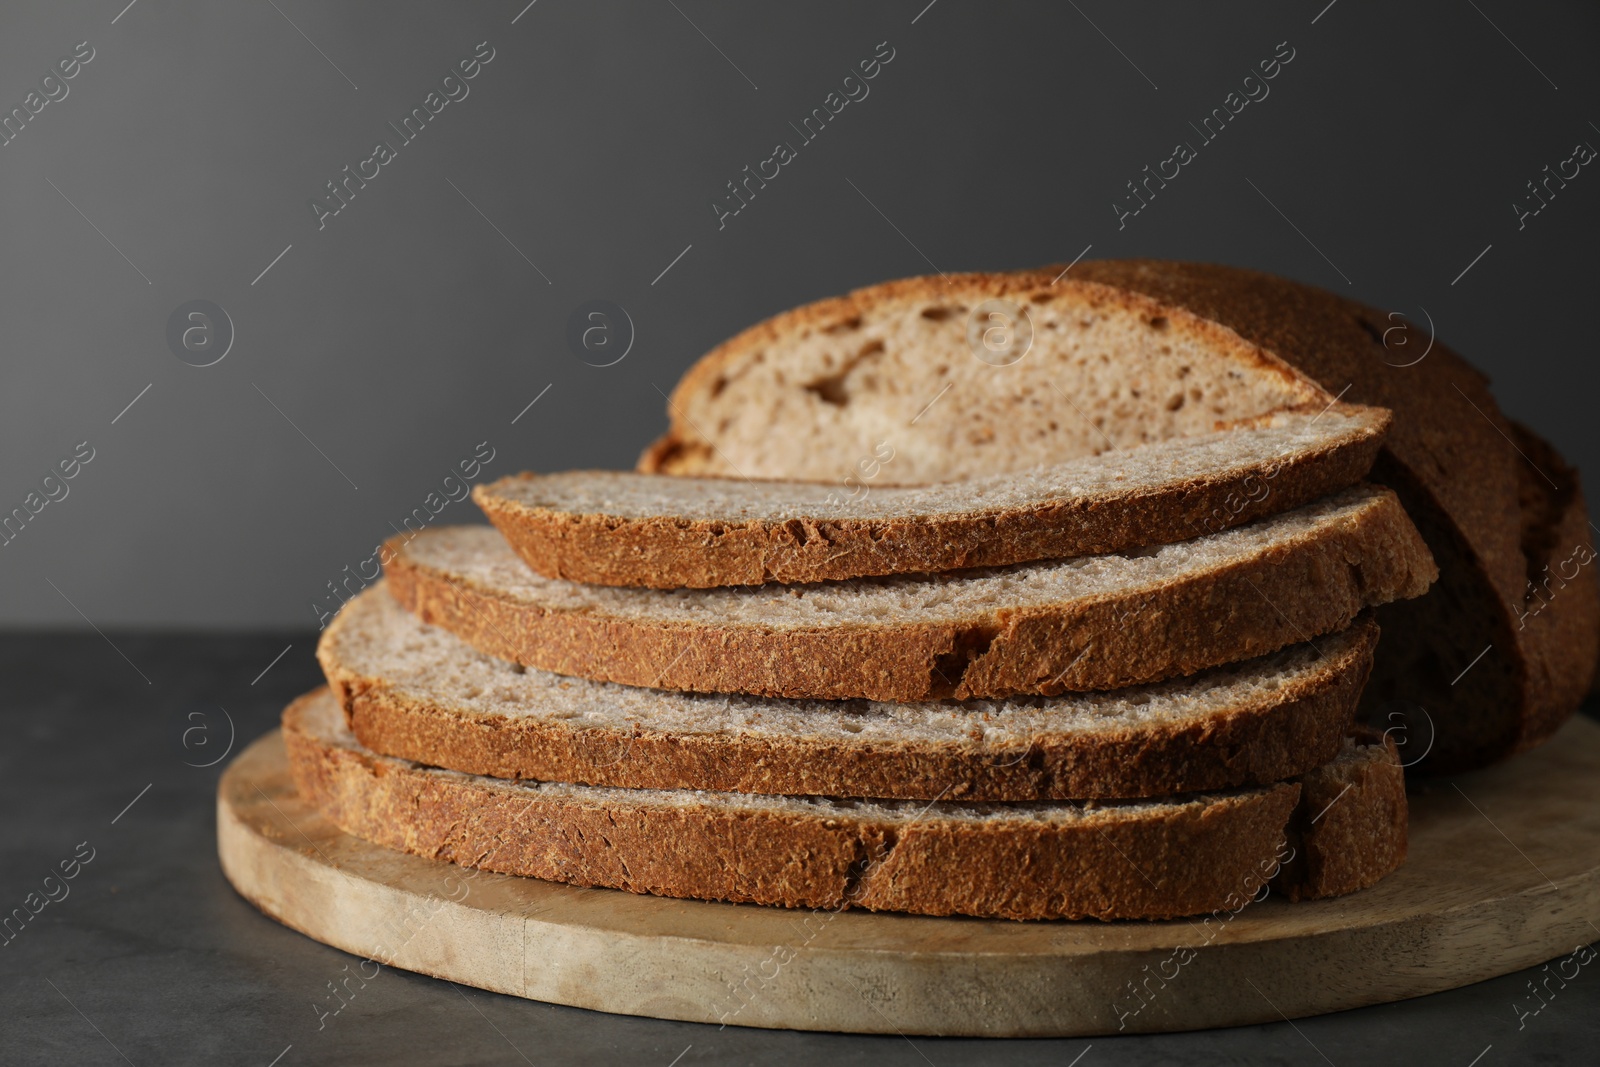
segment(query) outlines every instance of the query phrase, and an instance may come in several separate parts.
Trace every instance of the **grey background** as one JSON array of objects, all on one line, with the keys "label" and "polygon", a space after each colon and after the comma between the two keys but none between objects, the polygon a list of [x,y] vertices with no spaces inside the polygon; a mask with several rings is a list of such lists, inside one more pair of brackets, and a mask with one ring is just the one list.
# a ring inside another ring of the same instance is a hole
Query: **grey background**
[{"label": "grey background", "polygon": [[[524,468],[625,467],[665,424],[663,392],[715,342],[778,309],[898,275],[956,270],[1135,255],[1221,261],[1281,272],[1420,319],[1494,376],[1502,403],[1583,466],[1597,459],[1589,381],[1599,179],[1586,170],[1520,233],[1510,203],[1581,138],[1600,145],[1594,57],[1600,11],[1581,3],[1297,3],[1035,5],[914,0],[874,5],[578,4],[563,0],[488,4],[107,2],[7,4],[0,16],[0,103],[14,107],[60,55],[87,39],[97,56],[0,156],[0,315],[6,338],[0,394],[0,510],[9,511],[80,440],[96,458],[0,555],[0,624],[315,626],[314,601],[485,439],[497,450],[486,476]],[[306,203],[485,39],[495,60],[322,231]],[[1286,39],[1296,59],[1144,212],[1119,229],[1110,203]],[[719,230],[709,203],[886,39],[895,59],[742,213]],[[606,369],[584,365],[564,344],[568,314],[591,297],[625,306],[638,334],[628,358]],[[168,313],[195,297],[224,306],[238,330],[231,353],[207,369],[180,363],[164,342]],[[476,520],[465,502],[448,506],[438,521]]]}]

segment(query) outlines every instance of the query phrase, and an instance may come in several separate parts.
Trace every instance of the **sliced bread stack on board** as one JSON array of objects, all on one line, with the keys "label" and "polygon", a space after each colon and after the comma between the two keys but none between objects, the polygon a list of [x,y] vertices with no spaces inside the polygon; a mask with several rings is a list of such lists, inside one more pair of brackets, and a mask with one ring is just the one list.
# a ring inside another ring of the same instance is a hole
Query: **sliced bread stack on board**
[{"label": "sliced bread stack on board", "polygon": [[[1169,295],[1048,272],[899,282],[783,315],[730,341],[693,368],[672,398],[673,427],[634,471],[524,475],[477,488],[475,498],[495,526],[428,529],[384,546],[385,582],[345,605],[318,647],[329,686],[285,712],[285,735],[300,791],[346,831],[394,848],[512,874],[681,897],[1027,919],[1176,917],[1236,906],[1268,885],[1297,900],[1353,892],[1391,872],[1405,858],[1405,782],[1393,739],[1362,729],[1356,714],[1375,659],[1417,660],[1498,621],[1458,620],[1456,637],[1412,631],[1395,605],[1437,601],[1435,554],[1456,567],[1480,558],[1448,521],[1490,537],[1492,522],[1447,493],[1441,467],[1397,461],[1420,437],[1387,409],[1343,402],[1262,339]],[[1493,720],[1437,707],[1434,750],[1495,756],[1553,730],[1600,643],[1593,590],[1573,581],[1545,624],[1583,664],[1555,664],[1534,684],[1535,641],[1523,643],[1524,693]],[[972,308],[999,299],[1031,318],[1032,350],[1005,366],[975,358],[965,333]],[[1271,314],[1279,282],[1219,272],[1193,296]],[[1576,485],[1499,520],[1568,535]],[[1439,583],[1487,599],[1485,567]],[[1307,345],[1322,346],[1328,323],[1310,316]],[[1107,264],[1129,271],[1193,268]]]}]

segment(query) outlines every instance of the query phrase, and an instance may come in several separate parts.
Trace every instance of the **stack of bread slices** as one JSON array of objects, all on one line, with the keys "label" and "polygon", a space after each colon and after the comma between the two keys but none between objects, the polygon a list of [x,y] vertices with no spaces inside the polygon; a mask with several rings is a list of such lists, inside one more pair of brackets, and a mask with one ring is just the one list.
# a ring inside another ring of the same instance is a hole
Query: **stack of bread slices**
[{"label": "stack of bread slices", "polygon": [[[1259,341],[1176,300],[1046,272],[902,281],[797,310],[750,329],[701,361],[672,397],[673,428],[631,472],[528,473],[477,488],[474,497],[494,525],[423,529],[384,546],[385,581],[345,605],[317,651],[329,684],[284,712],[285,739],[300,792],[347,832],[395,849],[515,875],[698,899],[1020,919],[1169,918],[1236,906],[1269,885],[1294,900],[1355,892],[1397,868],[1407,851],[1404,774],[1394,740],[1359,724],[1363,688],[1385,649],[1374,610],[1424,596],[1439,575],[1434,555],[1395,489],[1365,480],[1404,437],[1389,408],[1346,402]],[[1028,322],[1032,343],[1010,362],[975,349],[969,325],[985,300]],[[1600,632],[1592,589],[1567,596],[1562,631],[1591,668]]]}]

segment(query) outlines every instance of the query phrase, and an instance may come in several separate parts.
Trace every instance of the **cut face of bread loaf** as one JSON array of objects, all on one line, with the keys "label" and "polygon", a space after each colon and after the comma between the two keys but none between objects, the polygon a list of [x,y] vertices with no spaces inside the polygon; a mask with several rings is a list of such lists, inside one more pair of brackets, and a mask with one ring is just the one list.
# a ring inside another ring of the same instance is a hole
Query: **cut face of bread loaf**
[{"label": "cut face of bread loaf", "polygon": [[[922,573],[1114,552],[1216,532],[1304,504],[1357,482],[1371,467],[1389,420],[1385,410],[1342,405],[1318,405],[1311,410],[1278,412],[1226,429],[1022,471],[930,486],[873,488],[858,471],[853,490],[821,483],[753,481],[591,471],[509,477],[474,489],[474,499],[528,565],[548,577],[604,584],[668,588],[817,581],[896,573]],[[892,448],[873,461],[880,470],[892,468]]]},{"label": "cut face of bread loaf", "polygon": [[[885,441],[895,454],[871,484],[923,484],[1026,469],[1213,431],[1216,426],[1330,398],[1300,373],[1205,319],[1145,298],[1032,271],[1011,275],[964,275],[899,281],[798,308],[742,332],[696,364],[673,391],[670,433],[641,460],[641,468],[666,473],[842,482]],[[1003,352],[982,341],[1014,340]]]},{"label": "cut face of bread loaf", "polygon": [[393,596],[427,622],[445,627],[491,655],[562,674],[635,685],[704,692],[744,692],[770,696],[891,700],[961,699],[1116,688],[1161,680],[1263,654],[1346,627],[1366,607],[1422,593],[1436,573],[1426,548],[1390,491],[1360,485],[1307,506],[1217,534],[1132,552],[947,575],[867,578],[817,585],[665,591],[600,587],[544,578],[529,570],[494,530],[482,527],[438,527],[386,545],[388,586]]},{"label": "cut face of bread loaf", "polygon": [[[1547,567],[1593,554],[1579,478],[1548,446],[1513,426],[1499,411],[1482,375],[1422,328],[1327,292],[1259,273],[1220,266],[1152,261],[1087,261],[1072,268],[914,279],[888,283],[784,313],[739,335],[698,361],[671,396],[669,432],[641,458],[640,469],[667,473],[782,478],[838,483],[881,441],[893,446],[895,458],[873,483],[943,481],[1014,471],[1206,430],[1205,420],[1249,418],[1280,407],[1341,399],[1390,408],[1396,416],[1372,475],[1397,491],[1439,562],[1443,577],[1427,597],[1379,611],[1386,635],[1368,692],[1369,711],[1385,724],[1391,712],[1410,718],[1409,739],[1433,745],[1419,769],[1448,772],[1481,765],[1547,738],[1575,709],[1594,667],[1600,624],[1594,565],[1583,566],[1556,597],[1543,590]],[[994,298],[1028,312],[1033,342],[1021,359],[978,357],[968,326],[994,323],[980,308]]]},{"label": "cut face of bread loaf", "polygon": [[[334,698],[322,689],[292,704],[283,715],[285,745],[300,794],[347,832],[390,848],[504,873],[668,896],[829,909],[847,908],[1026,919],[1081,918],[1169,918],[1240,906],[1293,859],[1286,840],[1302,789],[1299,783],[1142,801],[1013,804],[848,800],[505,781],[434,768],[369,752],[349,732]],[[1386,829],[1404,839],[1404,818]]]},{"label": "cut face of bread loaf", "polygon": [[568,678],[483,655],[443,629],[424,625],[377,587],[359,594],[323,633],[317,657],[357,739],[374,752],[474,774],[628,787],[955,800],[1020,800],[1142,797],[1266,784],[1308,772],[1335,758],[1352,719],[1378,637],[1376,625],[1361,619],[1350,629],[1252,661],[1216,668],[1188,679],[1108,692],[960,704],[799,701],[653,690]]}]

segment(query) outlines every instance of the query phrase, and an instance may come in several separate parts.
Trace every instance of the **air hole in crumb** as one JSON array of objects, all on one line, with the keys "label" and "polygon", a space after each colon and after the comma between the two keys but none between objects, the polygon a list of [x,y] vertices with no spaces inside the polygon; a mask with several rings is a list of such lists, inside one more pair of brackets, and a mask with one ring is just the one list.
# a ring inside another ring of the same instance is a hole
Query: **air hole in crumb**
[{"label": "air hole in crumb", "polygon": [[1053,299],[1055,294],[1047,290],[1034,292],[1029,298],[1031,303],[1040,304],[1047,303]]},{"label": "air hole in crumb", "polygon": [[848,732],[855,733],[860,733],[863,729],[862,724],[846,721],[840,723],[842,729]]},{"label": "air hole in crumb", "polygon": [[963,308],[944,306],[934,306],[925,308],[921,312],[921,317],[933,321],[942,321],[965,310]]},{"label": "air hole in crumb", "polygon": [[1167,329],[1169,324],[1168,319],[1164,316],[1157,316],[1148,320],[1148,325],[1153,329],[1160,331]]},{"label": "air hole in crumb", "polygon": [[[826,403],[839,407],[846,405],[850,399],[844,380],[867,359],[885,351],[885,343],[880,339],[873,339],[865,343],[853,356],[843,360],[841,365],[832,373],[816,379],[803,387]],[[825,353],[823,362],[831,371],[839,361],[830,353]],[[870,375],[864,375],[863,384],[870,389],[874,378]]]},{"label": "air hole in crumb", "polygon": [[719,397],[729,383],[725,376],[718,376],[713,383],[711,389],[711,398]]},{"label": "air hole in crumb", "polygon": [[849,397],[843,383],[842,376],[835,375],[822,378],[805,385],[805,389],[815,395],[824,402],[834,406],[842,407],[848,403]]},{"label": "air hole in crumb", "polygon": [[1175,412],[1179,410],[1184,406],[1186,399],[1183,393],[1179,392],[1170,398],[1165,405],[1168,412]]},{"label": "air hole in crumb", "polygon": [[824,328],[824,332],[834,334],[852,331],[859,328],[862,322],[862,317],[858,314],[835,322]]}]

